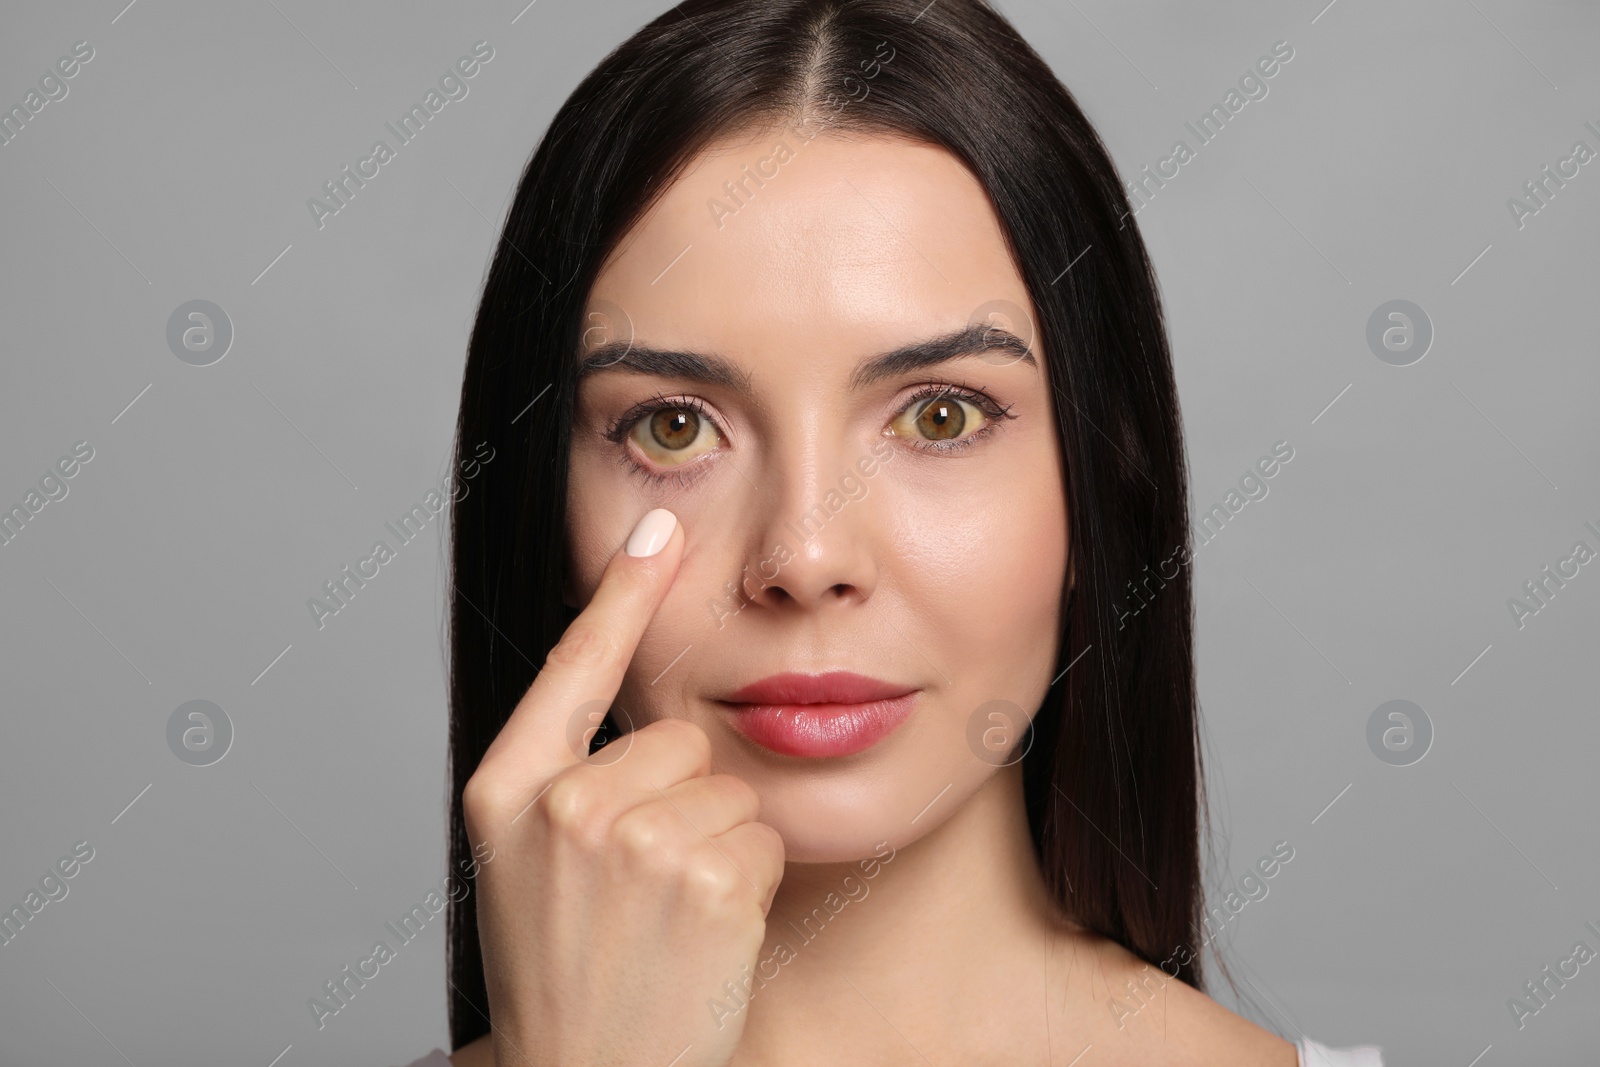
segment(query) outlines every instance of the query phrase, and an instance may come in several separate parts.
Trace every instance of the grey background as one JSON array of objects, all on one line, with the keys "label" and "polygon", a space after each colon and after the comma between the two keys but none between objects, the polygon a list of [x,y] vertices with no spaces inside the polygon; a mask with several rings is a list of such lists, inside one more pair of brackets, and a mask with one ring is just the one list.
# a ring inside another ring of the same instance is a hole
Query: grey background
[{"label": "grey background", "polygon": [[[0,155],[0,317],[0,504],[9,509],[79,439],[95,456],[0,555],[0,901],[8,910],[79,839],[96,854],[0,955],[0,1062],[7,1064],[400,1064],[446,1041],[442,915],[319,1033],[305,1004],[445,874],[443,584],[438,520],[319,632],[305,603],[445,476],[465,343],[484,267],[519,170],[561,99],[606,51],[665,6],[659,3],[215,4],[112,0],[91,4],[8,4],[0,18],[0,103],[10,107],[79,39],[96,55]],[[1567,1064],[1594,1059],[1600,964],[1588,965],[1519,1033],[1506,1002],[1600,923],[1600,863],[1595,844],[1600,563],[1590,565],[1519,631],[1505,602],[1600,522],[1595,321],[1600,163],[1590,164],[1519,231],[1505,202],[1600,123],[1600,12],[1593,3],[1432,0],[1212,4],[1006,1],[999,6],[1052,64],[1098,126],[1126,179],[1155,161],[1279,39],[1296,57],[1139,213],[1168,305],[1198,513],[1219,502],[1256,460],[1287,439],[1296,456],[1197,558],[1199,667],[1218,861],[1207,882],[1216,892],[1284,839],[1296,854],[1222,936],[1254,1018],[1288,1036],[1383,1044],[1392,1063]],[[305,204],[481,38],[496,51],[469,87],[320,231]],[[1424,360],[1394,368],[1366,347],[1367,316],[1392,298],[1417,302],[1437,332]],[[186,765],[166,745],[168,716],[195,698],[223,706],[235,730],[230,752],[209,768]],[[194,298],[225,308],[236,336],[221,362],[194,368],[167,349],[167,316]],[[1367,748],[1367,717],[1391,698],[1421,705],[1436,735],[1422,762],[1390,767]]]}]

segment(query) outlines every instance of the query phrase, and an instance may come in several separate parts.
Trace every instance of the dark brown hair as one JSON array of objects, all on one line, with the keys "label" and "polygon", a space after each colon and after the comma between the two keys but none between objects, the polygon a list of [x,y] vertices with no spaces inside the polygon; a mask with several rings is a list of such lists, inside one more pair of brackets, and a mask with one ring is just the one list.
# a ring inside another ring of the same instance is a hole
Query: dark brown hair
[{"label": "dark brown hair", "polygon": [[[1198,988],[1202,971],[1193,933],[1200,916],[1200,773],[1193,671],[1191,588],[1186,566],[1135,614],[1117,610],[1118,588],[1188,543],[1186,476],[1178,406],[1156,281],[1121,184],[1105,147],[1067,89],[1006,20],[980,0],[688,0],[647,24],[603,59],[563,103],[525,168],[488,273],[467,359],[456,440],[457,456],[486,440],[498,456],[453,511],[450,608],[450,858],[453,871],[471,862],[461,803],[463,786],[573,615],[562,603],[566,482],[578,345],[586,297],[603,261],[650,203],[703,147],[732,131],[799,125],[909,138],[945,148],[964,163],[987,190],[1037,314],[1037,332],[1054,389],[1068,500],[1075,589],[1064,600],[1056,679],[1039,711],[1023,768],[1030,828],[1049,889],[1067,915]],[[457,1049],[489,1029],[474,893],[449,906],[450,1026]]]}]

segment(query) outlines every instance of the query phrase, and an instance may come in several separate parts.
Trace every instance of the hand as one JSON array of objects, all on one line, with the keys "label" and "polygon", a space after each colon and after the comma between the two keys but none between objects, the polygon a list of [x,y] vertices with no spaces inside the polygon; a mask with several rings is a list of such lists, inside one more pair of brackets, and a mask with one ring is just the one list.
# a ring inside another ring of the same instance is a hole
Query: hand
[{"label": "hand", "polygon": [[[470,841],[492,843],[495,860],[479,872],[478,922],[497,1064],[571,1067],[622,1064],[656,1067],[727,1067],[742,1033],[746,1011],[716,1022],[707,1002],[728,997],[723,985],[754,966],[765,935],[765,919],[784,869],[783,841],[775,829],[756,821],[758,797],[752,786],[731,775],[710,773],[711,747],[703,728],[683,719],[663,719],[626,735],[589,758],[568,741],[571,716],[585,704],[613,700],[645,627],[664,598],[681,562],[685,538],[673,514],[659,508],[646,516],[608,565],[590,604],[574,619],[464,787],[463,810]],[[630,555],[654,546],[653,555]]]}]

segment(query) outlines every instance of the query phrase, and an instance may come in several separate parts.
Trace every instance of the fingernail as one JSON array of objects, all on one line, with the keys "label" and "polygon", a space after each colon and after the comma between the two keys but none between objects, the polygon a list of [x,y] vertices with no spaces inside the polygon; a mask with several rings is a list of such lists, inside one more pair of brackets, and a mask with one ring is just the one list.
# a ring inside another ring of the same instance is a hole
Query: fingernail
[{"label": "fingernail", "polygon": [[659,508],[650,511],[641,518],[630,535],[625,547],[627,554],[634,557],[646,557],[655,555],[667,544],[677,524],[676,516],[670,510]]}]

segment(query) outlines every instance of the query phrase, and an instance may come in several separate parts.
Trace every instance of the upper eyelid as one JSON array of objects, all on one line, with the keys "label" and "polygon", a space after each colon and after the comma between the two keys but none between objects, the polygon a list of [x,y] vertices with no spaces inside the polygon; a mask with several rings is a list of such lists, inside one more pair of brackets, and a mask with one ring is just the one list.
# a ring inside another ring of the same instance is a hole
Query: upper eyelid
[{"label": "upper eyelid", "polygon": [[704,401],[689,394],[676,395],[657,394],[631,406],[602,432],[606,438],[618,442],[646,417],[658,411],[675,407],[687,407],[713,422],[720,436],[727,436],[719,420],[708,410]]},{"label": "upper eyelid", "polygon": [[1001,404],[983,390],[961,384],[942,382],[924,382],[907,400],[901,411],[919,400],[934,398],[941,395],[947,395],[966,400],[981,408],[991,405],[1002,415],[1012,406]]}]

